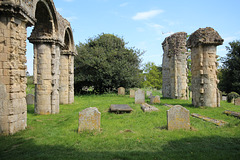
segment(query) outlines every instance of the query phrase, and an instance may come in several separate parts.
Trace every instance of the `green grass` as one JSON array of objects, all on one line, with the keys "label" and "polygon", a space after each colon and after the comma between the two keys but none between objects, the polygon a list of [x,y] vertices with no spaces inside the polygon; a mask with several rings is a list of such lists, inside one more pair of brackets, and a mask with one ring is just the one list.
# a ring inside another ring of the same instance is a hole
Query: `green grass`
[{"label": "green grass", "polygon": [[[83,160],[87,159],[122,160],[134,159],[138,160],[159,159],[178,159],[194,159],[215,160],[239,159],[240,155],[240,120],[236,118],[222,114],[223,110],[230,110],[240,112],[240,107],[230,104],[226,102],[222,102],[220,108],[194,108],[190,101],[166,99],[161,99],[161,104],[153,106],[159,108],[160,112],[143,113],[139,105],[134,104],[134,99],[127,96],[119,96],[112,94],[107,94],[103,95],[93,95],[79,96],[75,97],[75,103],[71,105],[60,105],[60,114],[54,115],[34,115],[34,106],[28,106],[28,125],[27,129],[12,136],[0,137],[0,160],[19,159],[20,160],[33,159],[79,159]],[[166,103],[171,104],[179,104],[187,108],[192,113],[196,113],[213,118],[226,121],[228,125],[221,127],[215,125],[195,118],[190,117],[192,130],[186,131],[185,130],[171,131],[166,130],[167,120],[166,112],[169,108],[163,105]],[[78,112],[89,107],[97,107],[101,113],[101,132],[85,132],[81,134],[77,134],[78,122]],[[129,114],[114,114],[107,112],[111,104],[128,104],[135,110]],[[154,95],[158,94],[155,90]]]}]

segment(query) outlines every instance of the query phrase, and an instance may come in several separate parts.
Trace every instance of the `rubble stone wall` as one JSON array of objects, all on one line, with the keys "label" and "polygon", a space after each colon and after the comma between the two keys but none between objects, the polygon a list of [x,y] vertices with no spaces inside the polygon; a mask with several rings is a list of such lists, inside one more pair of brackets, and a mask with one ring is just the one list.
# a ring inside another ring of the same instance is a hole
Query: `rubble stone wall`
[{"label": "rubble stone wall", "polygon": [[163,82],[163,88],[162,86],[163,97],[171,98],[176,99],[188,99],[188,95],[187,74],[187,57],[188,55],[186,45],[187,33],[183,32],[178,32],[166,38],[162,44],[164,52],[163,57],[162,67],[163,71],[162,70]]}]

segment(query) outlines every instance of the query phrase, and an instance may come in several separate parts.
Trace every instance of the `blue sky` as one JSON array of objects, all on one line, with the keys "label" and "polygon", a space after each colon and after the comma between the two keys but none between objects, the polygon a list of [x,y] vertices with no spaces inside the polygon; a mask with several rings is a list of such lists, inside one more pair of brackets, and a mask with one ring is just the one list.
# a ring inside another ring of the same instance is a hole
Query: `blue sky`
[{"label": "blue sky", "polygon": [[[119,37],[123,37],[126,42],[129,42],[128,47],[135,47],[143,51],[146,51],[142,57],[143,63],[152,62],[158,65],[162,65],[162,58],[163,52],[161,43],[163,42],[165,38],[173,33],[183,31],[189,34],[200,28],[213,27],[222,37],[225,40],[223,45],[218,47],[218,55],[222,57],[227,53],[225,47],[230,42],[234,40],[240,40],[240,23],[239,19],[240,15],[240,0],[54,0],[55,6],[61,15],[69,20],[73,29],[74,40],[76,45],[80,42],[84,43],[89,38],[102,33],[108,33],[118,35]],[[28,70],[32,75],[33,51],[32,46],[28,42],[27,49],[27,61]],[[28,36],[32,30],[28,29]]]}]

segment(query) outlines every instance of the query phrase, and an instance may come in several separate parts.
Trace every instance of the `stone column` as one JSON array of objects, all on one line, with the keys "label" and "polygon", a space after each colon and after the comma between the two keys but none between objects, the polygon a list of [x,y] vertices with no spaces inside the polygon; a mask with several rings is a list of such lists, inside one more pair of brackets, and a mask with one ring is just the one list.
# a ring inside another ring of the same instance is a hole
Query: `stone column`
[{"label": "stone column", "polygon": [[219,33],[212,28],[208,27],[206,28],[201,28],[194,32],[189,38],[187,42],[187,46],[191,49],[191,55],[192,85],[192,101],[193,105],[197,107],[201,106],[216,107],[220,107],[220,94],[217,85],[219,81],[217,78],[217,67],[218,65],[216,52],[217,52],[216,46],[220,45],[224,42]]},{"label": "stone column", "polygon": [[9,135],[25,129],[27,125],[27,116],[26,93],[26,81],[27,83],[26,74],[26,49],[26,37],[27,39],[26,24],[27,22],[12,16],[14,14],[6,14],[2,12],[0,14],[0,134]]},{"label": "stone column", "polygon": [[162,70],[163,82],[163,88],[162,86],[163,97],[171,98],[176,99],[188,99],[187,70],[187,57],[188,55],[186,45],[187,33],[183,32],[178,32],[166,38],[162,44],[164,52],[163,57],[162,67],[163,71]]},{"label": "stone column", "polygon": [[60,64],[60,93],[59,91],[60,97],[60,104],[70,104],[74,103],[74,57],[70,51],[63,50],[61,53]]}]

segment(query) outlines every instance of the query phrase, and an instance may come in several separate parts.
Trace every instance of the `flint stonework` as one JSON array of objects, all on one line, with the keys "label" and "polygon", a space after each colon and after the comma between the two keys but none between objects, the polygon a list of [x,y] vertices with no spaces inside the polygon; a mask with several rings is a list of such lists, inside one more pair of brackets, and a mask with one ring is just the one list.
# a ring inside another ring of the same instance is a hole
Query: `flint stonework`
[{"label": "flint stonework", "polygon": [[222,45],[223,41],[224,41],[218,33],[212,28],[209,27],[205,28],[201,28],[194,32],[189,38],[187,42],[187,46],[191,49],[191,57],[192,87],[191,86],[192,93],[192,101],[193,105],[197,107],[201,106],[216,107],[220,107],[220,92],[216,85],[220,82],[217,78],[217,68],[218,64],[217,60],[218,56],[216,54],[218,45]]},{"label": "flint stonework", "polygon": [[100,126],[101,114],[96,107],[92,107],[88,108],[80,112],[79,113],[79,122],[78,131],[79,133],[83,131],[100,131]]},{"label": "flint stonework", "polygon": [[163,97],[177,99],[183,99],[187,100],[188,98],[188,89],[187,80],[188,82],[187,75],[188,72],[187,67],[187,60],[188,54],[186,46],[187,33],[183,32],[178,32],[166,38],[162,44],[164,53],[163,55],[162,68],[162,81],[163,81],[162,85],[162,89]]},{"label": "flint stonework", "polygon": [[[26,1],[1,0],[0,3],[0,83],[6,88],[6,96],[0,107],[0,122],[1,134],[9,135],[26,128],[27,124],[26,82],[27,83],[26,73],[27,69],[26,62],[26,53],[27,27],[34,26],[31,36],[28,38],[30,43],[33,43],[34,49],[34,66],[33,64],[35,91],[35,114],[54,114],[59,113],[59,95],[64,101],[68,96],[68,103],[72,103],[74,98],[73,91],[73,58],[76,53],[75,47],[72,34],[72,30],[69,22],[60,15],[55,8],[53,0],[36,0]],[[66,67],[63,70],[68,66],[68,73],[61,72],[68,77],[67,84],[64,80],[60,85],[60,66]],[[68,62],[60,62],[60,56],[67,52]],[[64,89],[68,87],[68,93],[66,93]]]},{"label": "flint stonework", "polygon": [[135,92],[135,104],[140,104],[145,103],[145,92],[143,90],[139,89]]},{"label": "flint stonework", "polygon": [[190,118],[189,111],[185,108],[179,105],[176,105],[172,107],[167,111],[167,126],[168,130],[173,130],[184,129],[189,130],[190,128]]}]

